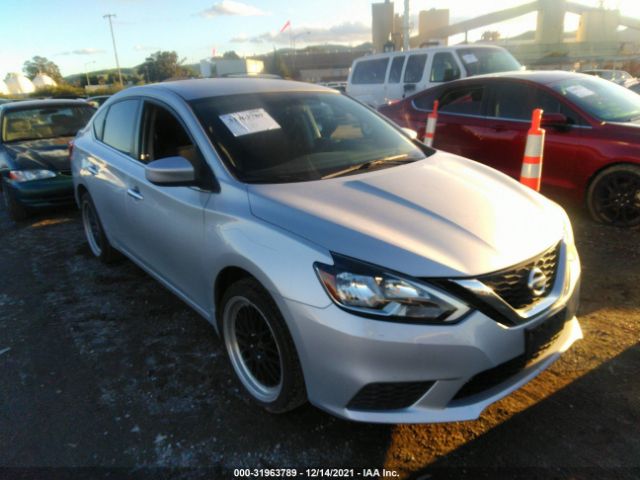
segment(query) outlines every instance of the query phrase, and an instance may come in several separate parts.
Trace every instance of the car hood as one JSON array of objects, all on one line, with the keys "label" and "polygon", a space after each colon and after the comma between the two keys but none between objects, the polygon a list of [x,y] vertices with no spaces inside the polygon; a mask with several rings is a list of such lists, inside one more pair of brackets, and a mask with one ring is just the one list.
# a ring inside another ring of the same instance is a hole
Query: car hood
[{"label": "car hood", "polygon": [[11,155],[13,163],[13,168],[20,169],[45,169],[60,172],[70,172],[70,166],[68,152],[68,142],[74,137],[61,137],[52,139],[43,139],[11,143],[4,145],[7,152]]},{"label": "car hood", "polygon": [[427,159],[419,162],[361,174],[325,180],[288,184],[248,185],[251,212],[257,217],[309,240],[333,252],[356,258],[417,277],[456,277],[473,276],[499,270],[532,258],[560,240],[564,230],[562,210],[555,204],[497,171],[475,162],[442,152],[438,152]]}]

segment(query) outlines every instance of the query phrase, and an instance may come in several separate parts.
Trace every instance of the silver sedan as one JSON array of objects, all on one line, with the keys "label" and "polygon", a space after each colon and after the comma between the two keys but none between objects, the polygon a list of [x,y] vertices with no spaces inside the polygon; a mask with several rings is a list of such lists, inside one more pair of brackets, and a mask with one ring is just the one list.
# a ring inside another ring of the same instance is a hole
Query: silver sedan
[{"label": "silver sedan", "polygon": [[307,401],[339,417],[368,422],[438,422],[476,419],[485,407],[526,383],[547,367],[583,335],[576,316],[581,268],[570,223],[561,207],[494,170],[474,162],[428,148],[368,108],[328,88],[286,81],[261,79],[210,79],[174,82],[128,89],[108,99],[74,142],[72,156],[74,185],[88,243],[95,256],[108,263],[122,252],[207,319],[222,337],[231,365],[247,394],[270,412],[286,412]]}]

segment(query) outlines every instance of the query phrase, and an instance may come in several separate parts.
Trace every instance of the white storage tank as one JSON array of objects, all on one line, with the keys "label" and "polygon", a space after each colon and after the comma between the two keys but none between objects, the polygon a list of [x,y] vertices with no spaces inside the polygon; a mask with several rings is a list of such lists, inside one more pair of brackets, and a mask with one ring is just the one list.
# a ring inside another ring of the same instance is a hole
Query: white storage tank
[{"label": "white storage tank", "polygon": [[26,94],[34,92],[35,88],[32,82],[28,78],[23,75],[19,73],[9,73],[5,79],[5,82],[9,90],[10,94],[18,95],[21,94]]},{"label": "white storage tank", "polygon": [[47,87],[55,87],[58,85],[52,78],[45,74],[38,74],[33,80],[32,82],[36,90],[38,90]]}]

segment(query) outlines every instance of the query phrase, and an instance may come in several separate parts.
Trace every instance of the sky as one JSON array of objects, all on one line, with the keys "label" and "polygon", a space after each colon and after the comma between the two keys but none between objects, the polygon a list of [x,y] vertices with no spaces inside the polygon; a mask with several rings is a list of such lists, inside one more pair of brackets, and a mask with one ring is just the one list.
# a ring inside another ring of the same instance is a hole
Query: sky
[{"label": "sky", "polygon": [[[319,1],[259,0],[0,0],[0,80],[9,72],[21,71],[24,62],[36,55],[47,57],[58,65],[63,75],[116,67],[108,22],[102,15],[114,13],[113,26],[121,67],[132,67],[141,63],[152,53],[159,50],[174,50],[190,64],[211,56],[214,49],[218,55],[232,49],[244,56],[270,51],[275,47],[288,47],[294,37],[297,49],[310,44],[338,43],[352,46],[371,40],[371,0],[325,0]],[[529,0],[496,0],[492,2],[479,2],[475,0],[410,0],[411,13],[432,8],[450,8],[452,22],[474,17],[491,11],[523,4]],[[477,40],[485,29],[499,30],[504,38],[535,28],[536,14],[532,13],[511,21],[469,32],[469,41]],[[607,8],[620,8],[623,14],[640,18],[640,0],[605,0]],[[576,30],[578,22],[577,15],[566,14],[565,29]],[[403,9],[404,0],[395,0],[397,14]],[[574,0],[595,7],[598,0]],[[278,33],[288,20],[292,26],[283,34]],[[453,44],[462,38],[452,38]]]}]

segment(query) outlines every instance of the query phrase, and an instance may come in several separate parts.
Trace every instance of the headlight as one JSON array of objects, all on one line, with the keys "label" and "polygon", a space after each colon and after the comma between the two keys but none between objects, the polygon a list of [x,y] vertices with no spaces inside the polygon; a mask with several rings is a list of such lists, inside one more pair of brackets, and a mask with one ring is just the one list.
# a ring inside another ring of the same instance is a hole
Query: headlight
[{"label": "headlight", "polygon": [[453,323],[469,311],[469,307],[446,293],[421,281],[340,255],[333,254],[334,265],[328,265],[316,262],[314,266],[320,280],[328,294],[337,305],[351,311],[368,316],[380,317],[384,319],[418,323]]},{"label": "headlight", "polygon": [[564,235],[565,242],[568,244],[575,244],[574,237],[572,226],[571,222],[566,212],[567,211],[562,210],[563,219]]},{"label": "headlight", "polygon": [[566,246],[566,251],[567,259],[565,281],[563,291],[563,296],[567,296],[577,281],[580,275],[581,269],[578,252],[575,243],[574,235],[570,219],[564,210],[562,210],[563,217],[564,237],[564,242]]},{"label": "headlight", "polygon": [[56,176],[55,172],[48,170],[13,170],[9,172],[9,178],[16,182],[24,182],[41,179],[52,178]]}]

